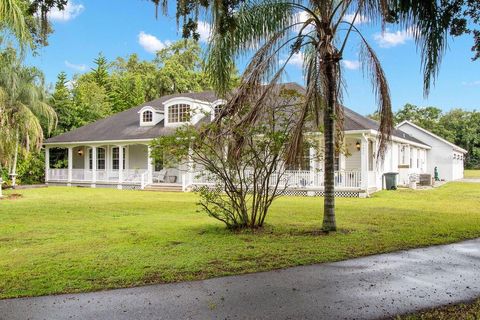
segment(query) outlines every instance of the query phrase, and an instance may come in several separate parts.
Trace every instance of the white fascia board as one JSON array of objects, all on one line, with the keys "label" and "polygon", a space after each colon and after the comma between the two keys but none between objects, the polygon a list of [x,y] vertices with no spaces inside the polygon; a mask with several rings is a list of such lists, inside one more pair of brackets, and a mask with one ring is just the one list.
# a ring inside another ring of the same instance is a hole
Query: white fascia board
[{"label": "white fascia board", "polygon": [[147,143],[153,140],[155,138],[152,138],[148,139],[137,139],[123,140],[119,140],[87,141],[82,141],[60,142],[44,142],[43,145],[46,146],[70,146],[74,145],[83,146],[93,145],[114,144],[134,144],[142,142]]},{"label": "white fascia board", "polygon": [[406,124],[411,126],[435,138],[451,146],[454,150],[459,151],[463,153],[468,153],[468,151],[454,144],[423,128],[407,120],[404,120],[404,121],[397,125],[396,127],[397,129],[401,127],[402,125]]}]

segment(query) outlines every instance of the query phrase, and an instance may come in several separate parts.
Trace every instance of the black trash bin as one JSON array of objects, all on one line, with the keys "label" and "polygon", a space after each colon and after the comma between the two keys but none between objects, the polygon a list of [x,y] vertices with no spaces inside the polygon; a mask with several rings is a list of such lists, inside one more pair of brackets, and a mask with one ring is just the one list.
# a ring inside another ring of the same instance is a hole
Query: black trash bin
[{"label": "black trash bin", "polygon": [[389,173],[384,173],[385,183],[385,188],[388,190],[396,190],[397,188],[397,177],[398,173],[394,172],[387,172]]}]

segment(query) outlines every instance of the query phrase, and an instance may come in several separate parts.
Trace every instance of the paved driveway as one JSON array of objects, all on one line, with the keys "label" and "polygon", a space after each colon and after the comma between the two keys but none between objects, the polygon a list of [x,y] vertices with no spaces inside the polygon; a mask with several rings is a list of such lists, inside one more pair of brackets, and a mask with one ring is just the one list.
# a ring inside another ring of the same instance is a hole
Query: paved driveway
[{"label": "paved driveway", "polygon": [[0,300],[0,319],[213,319],[374,319],[441,305],[465,301],[480,296],[480,239],[460,243],[373,256],[339,262],[291,268],[283,270],[175,284],[158,285],[81,294],[72,294],[20,299]]}]

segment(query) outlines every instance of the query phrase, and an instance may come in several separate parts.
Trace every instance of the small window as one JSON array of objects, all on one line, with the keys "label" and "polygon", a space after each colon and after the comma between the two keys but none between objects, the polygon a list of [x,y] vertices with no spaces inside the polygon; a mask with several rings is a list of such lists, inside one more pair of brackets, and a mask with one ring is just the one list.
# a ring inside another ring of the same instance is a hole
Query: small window
[{"label": "small window", "polygon": [[[119,149],[118,147],[114,147],[112,150],[112,169],[114,170],[118,170],[119,168]],[[126,148],[123,148],[123,168],[125,171],[125,162]]]},{"label": "small window", "polygon": [[92,170],[93,168],[93,149],[91,148],[90,147],[88,155],[89,157],[89,170]]},{"label": "small window", "polygon": [[103,148],[97,148],[97,169],[101,170],[105,170],[105,149]]},{"label": "small window", "polygon": [[168,108],[168,122],[171,123],[177,123],[188,122],[190,119],[190,105],[186,104],[175,104],[177,105],[173,105]]},{"label": "small window", "polygon": [[223,104],[219,104],[214,107],[214,111],[213,116],[214,118],[218,117],[222,110],[224,106]]},{"label": "small window", "polygon": [[143,112],[142,117],[142,121],[145,122],[152,122],[153,120],[153,115],[152,111],[148,110],[147,110]]}]

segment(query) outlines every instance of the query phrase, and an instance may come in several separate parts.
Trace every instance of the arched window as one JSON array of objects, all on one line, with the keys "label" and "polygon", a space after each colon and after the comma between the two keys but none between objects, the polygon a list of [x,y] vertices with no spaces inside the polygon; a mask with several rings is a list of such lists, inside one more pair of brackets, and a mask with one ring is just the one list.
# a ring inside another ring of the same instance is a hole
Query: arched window
[{"label": "arched window", "polygon": [[213,116],[214,118],[218,117],[222,110],[224,106],[223,104],[219,104],[214,107],[214,111]]},{"label": "arched window", "polygon": [[145,122],[152,122],[153,120],[153,115],[152,111],[148,110],[147,110],[143,112],[142,117],[142,121]]},{"label": "arched window", "polygon": [[186,122],[190,120],[190,105],[186,104],[177,104],[168,107],[168,123],[177,123]]}]

